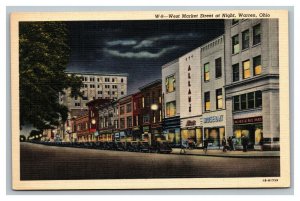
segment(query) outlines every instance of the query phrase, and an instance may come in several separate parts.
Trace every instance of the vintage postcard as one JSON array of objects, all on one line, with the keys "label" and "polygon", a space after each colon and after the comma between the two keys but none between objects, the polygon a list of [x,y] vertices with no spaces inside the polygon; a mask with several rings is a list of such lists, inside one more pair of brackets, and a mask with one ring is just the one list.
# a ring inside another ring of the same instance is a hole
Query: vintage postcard
[{"label": "vintage postcard", "polygon": [[13,190],[106,189],[242,188],[290,187],[290,163],[288,31],[288,12],[283,10],[244,10],[223,11],[219,10],[193,10],[187,11],[65,12],[12,13],[11,18],[11,62]]}]

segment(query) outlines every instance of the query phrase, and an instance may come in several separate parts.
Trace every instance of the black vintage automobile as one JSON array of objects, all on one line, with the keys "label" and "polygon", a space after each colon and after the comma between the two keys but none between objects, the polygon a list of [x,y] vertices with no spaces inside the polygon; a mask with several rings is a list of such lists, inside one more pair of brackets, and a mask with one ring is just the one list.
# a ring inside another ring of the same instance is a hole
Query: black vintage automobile
[{"label": "black vintage automobile", "polygon": [[156,153],[166,153],[168,154],[172,152],[172,149],[168,142],[164,141],[159,141],[155,142],[152,146],[153,146],[153,151],[154,149]]}]

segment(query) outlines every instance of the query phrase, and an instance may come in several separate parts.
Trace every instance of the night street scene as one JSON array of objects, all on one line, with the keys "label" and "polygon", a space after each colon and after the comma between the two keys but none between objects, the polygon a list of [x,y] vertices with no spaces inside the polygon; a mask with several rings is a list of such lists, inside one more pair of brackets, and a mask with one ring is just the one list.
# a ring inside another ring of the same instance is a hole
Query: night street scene
[{"label": "night street scene", "polygon": [[279,64],[278,19],[234,19],[232,20],[153,20],[113,21],[19,22],[20,140],[20,180],[64,180],[87,179],[195,178],[280,177]]}]

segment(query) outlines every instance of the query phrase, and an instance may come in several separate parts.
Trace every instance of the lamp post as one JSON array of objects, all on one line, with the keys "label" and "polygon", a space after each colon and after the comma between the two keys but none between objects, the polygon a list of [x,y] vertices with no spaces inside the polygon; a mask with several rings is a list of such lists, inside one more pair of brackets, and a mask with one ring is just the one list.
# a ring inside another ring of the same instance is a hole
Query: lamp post
[{"label": "lamp post", "polygon": [[[152,122],[155,123],[156,121],[156,112],[158,109],[158,104],[151,104],[150,108],[152,111],[154,121]],[[151,134],[153,134],[153,136],[155,139],[154,133],[152,133],[152,131],[151,130],[150,137],[150,141],[149,139],[151,145],[152,143],[152,138]],[[151,123],[151,120],[150,121]]]}]

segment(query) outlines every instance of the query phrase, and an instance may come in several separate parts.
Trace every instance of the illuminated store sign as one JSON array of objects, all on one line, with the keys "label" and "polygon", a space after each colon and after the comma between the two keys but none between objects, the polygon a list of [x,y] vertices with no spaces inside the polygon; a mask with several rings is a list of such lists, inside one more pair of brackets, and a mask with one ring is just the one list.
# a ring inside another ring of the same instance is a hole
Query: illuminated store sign
[{"label": "illuminated store sign", "polygon": [[204,118],[204,121],[203,119],[204,123],[222,122],[223,120],[223,115],[218,115],[220,116],[212,116]]},{"label": "illuminated store sign", "polygon": [[263,122],[262,116],[258,116],[256,117],[244,118],[238,119],[234,119],[234,124],[242,124],[255,123],[259,123]]}]

